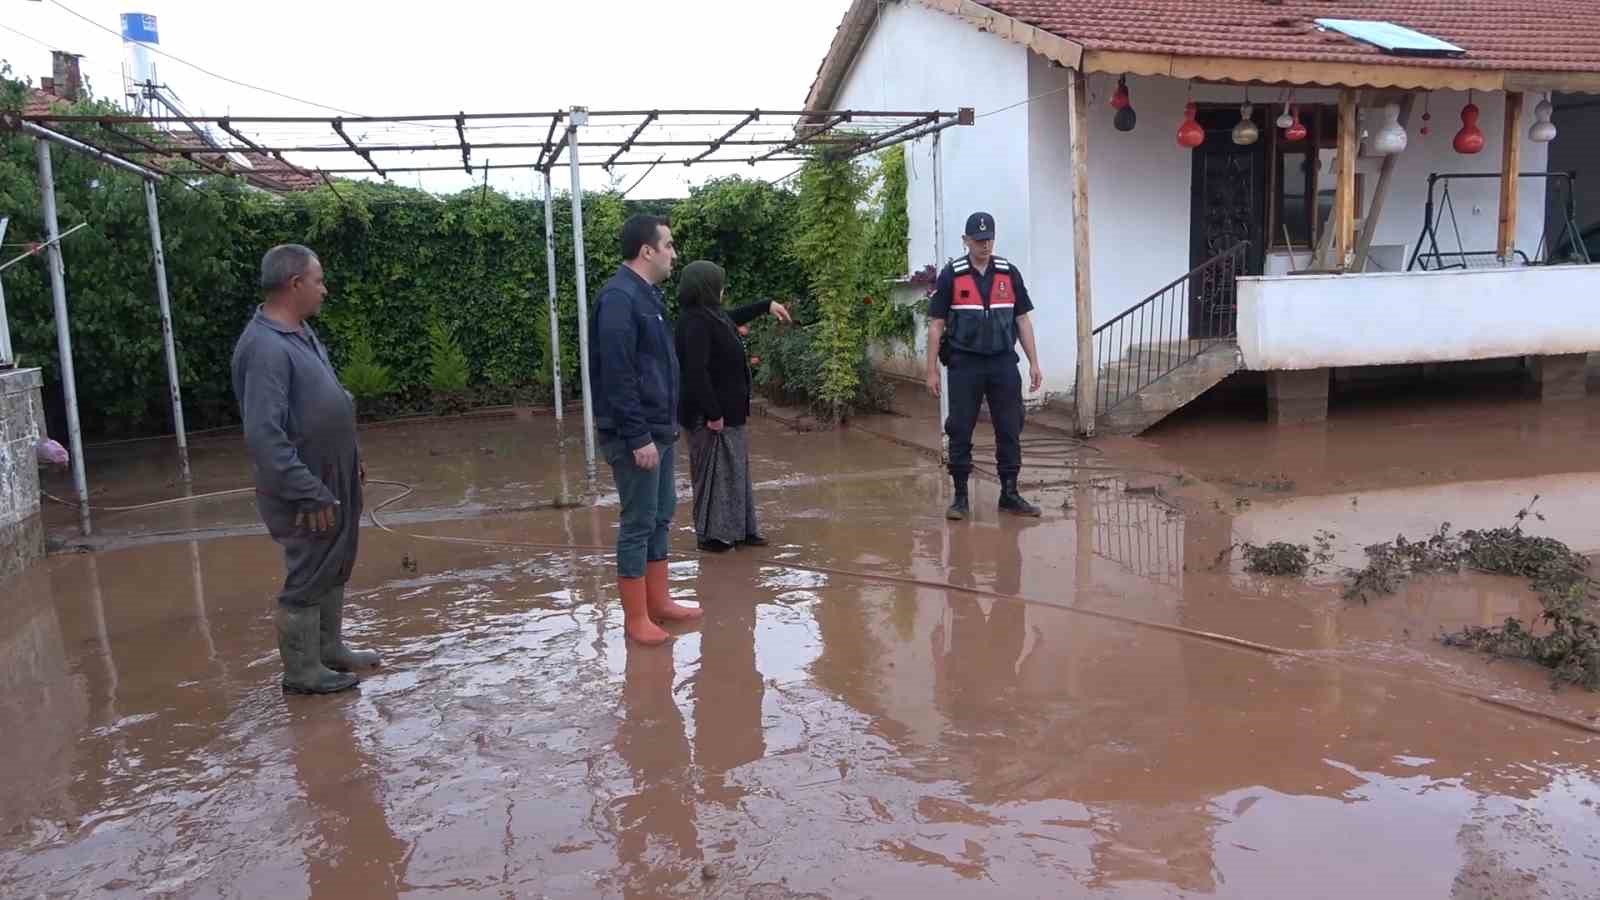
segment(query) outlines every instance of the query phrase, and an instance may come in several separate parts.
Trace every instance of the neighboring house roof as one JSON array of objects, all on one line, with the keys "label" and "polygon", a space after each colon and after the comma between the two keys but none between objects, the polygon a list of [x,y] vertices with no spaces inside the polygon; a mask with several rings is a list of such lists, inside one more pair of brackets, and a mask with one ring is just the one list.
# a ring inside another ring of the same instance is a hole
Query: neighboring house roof
[{"label": "neighboring house roof", "polygon": [[[1439,89],[1600,91],[1600,14],[1573,0],[983,0],[905,0],[958,18],[1056,61],[1089,72],[1142,74],[1211,80]],[[835,36],[808,97],[808,109],[831,106],[853,60],[867,39],[881,6],[895,0],[854,0]],[[1467,50],[1459,59],[1392,55],[1338,33],[1317,29],[1317,18],[1362,19],[1392,22],[1447,41]]]},{"label": "neighboring house roof", "polygon": [[[193,156],[213,165],[232,170],[253,186],[274,193],[282,193],[311,190],[323,182],[315,174],[304,173],[273,157],[251,151],[235,154],[249,165],[247,169],[228,159],[228,154],[217,151],[194,133],[187,131],[163,132],[150,142],[178,150],[190,151]],[[29,88],[22,109],[23,117],[46,116],[61,110],[69,101],[41,88]],[[130,155],[133,160],[153,169],[166,170],[174,164],[174,159],[150,153]]]},{"label": "neighboring house roof", "polygon": [[[287,192],[311,190],[323,183],[316,175],[300,171],[273,157],[252,151],[244,151],[231,154],[218,151],[192,131],[164,132],[154,143],[169,145],[209,164],[235,172],[255,187],[274,192]],[[146,164],[166,163],[153,155],[143,157]],[[240,167],[231,157],[242,158],[250,168]]]},{"label": "neighboring house roof", "polygon": [[41,116],[50,114],[55,104],[65,104],[69,102],[50,93],[36,88],[28,88],[22,110],[22,116]]}]

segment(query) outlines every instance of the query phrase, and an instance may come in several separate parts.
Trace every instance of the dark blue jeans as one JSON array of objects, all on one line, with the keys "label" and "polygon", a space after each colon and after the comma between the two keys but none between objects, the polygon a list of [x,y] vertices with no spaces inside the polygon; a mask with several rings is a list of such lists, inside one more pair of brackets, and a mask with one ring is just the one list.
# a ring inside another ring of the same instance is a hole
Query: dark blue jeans
[{"label": "dark blue jeans", "polygon": [[624,441],[615,438],[603,441],[602,450],[612,469],[621,504],[620,524],[617,542],[617,571],[620,578],[644,577],[647,561],[667,560],[669,548],[669,530],[676,503],[675,480],[675,446],[655,443],[661,459],[655,469],[646,471],[638,467]]}]

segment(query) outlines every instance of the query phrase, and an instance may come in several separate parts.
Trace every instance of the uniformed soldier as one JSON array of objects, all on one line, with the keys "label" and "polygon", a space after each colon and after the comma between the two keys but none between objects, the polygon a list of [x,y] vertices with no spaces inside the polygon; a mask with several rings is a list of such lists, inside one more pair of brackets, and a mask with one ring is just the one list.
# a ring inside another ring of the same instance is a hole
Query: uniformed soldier
[{"label": "uniformed soldier", "polygon": [[938,277],[929,309],[929,347],[939,351],[929,353],[927,387],[936,398],[940,391],[939,363],[947,366],[950,396],[945,431],[949,438],[949,471],[954,483],[954,498],[946,517],[958,521],[969,515],[968,482],[971,469],[972,437],[981,404],[986,397],[995,432],[997,472],[1002,482],[999,510],[1025,516],[1039,516],[1041,511],[1018,493],[1024,408],[1015,347],[1019,340],[1030,364],[1030,392],[1038,392],[1043,380],[1029,314],[1034,309],[1019,270],[1007,260],[992,253],[996,226],[992,216],[981,211],[968,217],[962,240],[969,254],[945,265]]}]

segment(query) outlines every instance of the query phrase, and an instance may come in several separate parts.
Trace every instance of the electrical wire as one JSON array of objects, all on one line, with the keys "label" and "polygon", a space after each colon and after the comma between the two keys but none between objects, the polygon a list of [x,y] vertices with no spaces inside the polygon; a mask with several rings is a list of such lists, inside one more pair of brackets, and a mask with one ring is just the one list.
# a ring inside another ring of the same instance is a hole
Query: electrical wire
[{"label": "electrical wire", "polygon": [[975,119],[981,119],[1009,111],[1018,107],[1028,105],[1034,102],[1068,90],[1068,86],[1063,86],[1000,108],[975,115]]},{"label": "electrical wire", "polygon": [[0,23],[0,28],[39,45],[47,49],[53,49],[59,45],[46,42],[5,24]]},{"label": "electrical wire", "polygon": [[[136,41],[141,47],[212,77],[236,86],[241,87],[313,107],[349,116],[360,117],[364,114],[308,100],[226,76],[163,50],[158,46]],[[50,0],[51,4],[92,26],[122,39],[122,35],[116,30],[104,25],[56,0]]]}]

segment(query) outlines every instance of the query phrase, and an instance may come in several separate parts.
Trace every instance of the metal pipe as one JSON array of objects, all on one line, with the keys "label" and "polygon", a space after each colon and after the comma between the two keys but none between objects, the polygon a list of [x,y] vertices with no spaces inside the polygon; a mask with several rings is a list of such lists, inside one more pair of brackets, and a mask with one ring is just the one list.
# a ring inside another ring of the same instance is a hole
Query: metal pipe
[{"label": "metal pipe", "polygon": [[169,388],[169,399],[172,407],[173,425],[176,437],[181,477],[187,483],[191,478],[191,473],[171,310],[164,256],[163,242],[159,219],[158,200],[154,182],[146,180],[143,185],[152,252],[152,259]]},{"label": "metal pipe", "polygon": [[0,273],[25,260],[36,255],[40,252],[48,249],[51,244],[59,243],[66,237],[87,226],[88,222],[83,222],[68,229],[53,240],[48,240],[17,256],[0,264]]},{"label": "metal pipe", "polygon": [[102,149],[23,119],[13,114],[0,114],[0,124],[42,140],[54,143],[112,166],[147,179],[161,178],[162,174]]},{"label": "metal pipe", "polygon": [[[3,284],[0,284],[0,368],[8,368],[14,365],[15,359],[6,312]],[[9,217],[0,216],[0,244],[3,244],[3,239],[9,223]]]},{"label": "metal pipe", "polygon": [[550,329],[551,365],[555,416],[558,423],[564,422],[564,415],[560,368],[561,357],[559,331],[557,276],[553,214],[553,193],[550,173],[543,172],[544,186],[545,226]]},{"label": "metal pipe", "polygon": [[[932,137],[932,170],[934,214],[933,218],[935,267],[942,270],[945,259],[944,226],[945,211],[944,207],[942,161],[942,135],[936,132]],[[939,364],[940,383],[939,404],[942,460],[949,463],[949,436],[946,429],[950,414],[948,374],[944,366]],[[937,358],[938,346],[929,346],[926,351]]]},{"label": "metal pipe", "polygon": [[586,475],[592,480],[597,474],[595,447],[595,432],[590,371],[587,284],[582,205],[581,166],[579,162],[579,143],[578,128],[588,122],[587,111],[580,107],[574,107],[567,135],[568,153],[572,187],[572,208],[580,357],[579,365],[584,405],[583,425],[584,429]]},{"label": "metal pipe", "polygon": [[[762,110],[762,116],[820,118],[839,115],[848,115],[854,118],[896,118],[903,119],[933,117],[940,119],[956,118],[960,111],[931,111],[814,109],[810,110]],[[751,109],[661,109],[657,110],[595,110],[587,112],[590,117],[623,117],[644,116],[654,112],[663,116],[743,116],[755,111]],[[225,118],[234,123],[259,124],[313,124],[326,126],[332,119],[326,116],[190,116],[186,121],[198,123],[219,123]],[[157,124],[164,120],[159,117],[133,116],[75,115],[34,115],[30,120],[65,123],[95,123],[103,121],[115,124]],[[380,116],[340,116],[346,124],[388,123],[454,122],[459,113],[439,114]],[[564,111],[548,112],[518,112],[465,114],[464,118],[470,120],[545,119],[565,115]]]},{"label": "metal pipe", "polygon": [[[796,155],[759,160],[744,157],[707,159],[696,163],[689,159],[659,159],[619,160],[612,167],[695,165],[737,164],[750,165],[757,161],[766,161],[776,163],[800,163],[809,161],[809,157]],[[458,165],[438,165],[440,166],[387,167],[383,170],[389,174],[441,172],[459,172],[462,168]],[[560,156],[543,165],[535,165],[525,161],[513,163],[492,164],[478,167],[479,172],[485,168],[493,170],[525,169],[532,165],[541,170],[554,167]],[[370,174],[371,168],[331,168],[317,170],[328,175],[349,175]],[[606,168],[603,162],[591,160],[580,162],[583,166],[593,168]],[[199,176],[205,173],[176,171],[170,174],[177,176]],[[555,149],[565,150],[566,144],[562,143]]]},{"label": "metal pipe", "polygon": [[48,261],[57,337],[60,370],[66,410],[74,485],[78,495],[80,530],[85,537],[92,535],[88,492],[72,354],[63,260],[60,244],[50,145],[44,141],[36,141],[35,145],[46,234],[50,242]]}]

